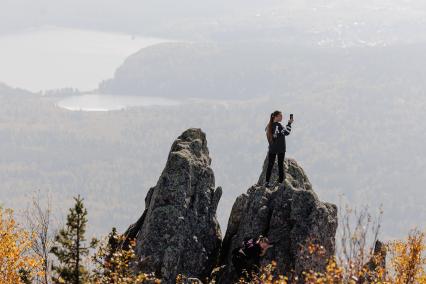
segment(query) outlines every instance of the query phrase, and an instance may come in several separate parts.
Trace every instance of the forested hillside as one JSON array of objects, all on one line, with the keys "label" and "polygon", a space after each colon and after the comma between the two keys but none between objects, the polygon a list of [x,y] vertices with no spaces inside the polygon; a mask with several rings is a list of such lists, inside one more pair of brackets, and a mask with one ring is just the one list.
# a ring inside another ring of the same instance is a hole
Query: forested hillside
[{"label": "forested hillside", "polygon": [[394,80],[389,85],[375,84],[360,84],[347,80],[337,80],[313,89],[313,84],[305,83],[306,89],[258,99],[225,101],[188,101],[180,106],[140,108],[109,112],[71,112],[55,107],[55,99],[30,96],[0,95],[0,134],[1,200],[6,207],[21,208],[26,206],[27,194],[36,190],[53,192],[56,211],[64,214],[63,209],[77,192],[84,196],[91,214],[89,221],[91,232],[105,232],[114,225],[121,229],[134,220],[144,207],[144,198],[149,187],[154,185],[165,163],[171,142],[183,129],[200,126],[207,134],[217,186],[223,186],[223,196],[217,212],[219,221],[224,228],[234,198],[257,180],[260,165],[266,154],[266,139],[263,130],[272,109],[281,109],[286,116],[291,112],[295,114],[293,132],[288,139],[288,156],[296,158],[307,172],[321,199],[337,203],[342,193],[353,206],[372,205],[374,210],[382,203],[385,212],[383,226],[384,237],[397,236],[414,226],[424,227],[426,218],[424,208],[425,198],[422,188],[425,182],[425,166],[424,156],[425,126],[421,122],[426,118],[424,99],[418,86],[404,89],[406,85]]}]

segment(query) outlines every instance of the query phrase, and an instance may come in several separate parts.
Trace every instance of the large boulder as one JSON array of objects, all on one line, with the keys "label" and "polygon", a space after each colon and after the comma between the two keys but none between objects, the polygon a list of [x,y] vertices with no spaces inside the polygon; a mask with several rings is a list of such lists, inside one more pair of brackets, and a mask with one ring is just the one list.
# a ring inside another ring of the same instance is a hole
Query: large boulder
[{"label": "large boulder", "polygon": [[[269,249],[262,261],[265,264],[276,261],[276,273],[300,277],[302,272],[310,270],[323,271],[327,264],[327,259],[335,253],[335,235],[337,227],[337,207],[332,204],[323,202],[319,200],[302,168],[292,159],[285,159],[285,165],[286,179],[283,185],[267,188],[263,186],[267,162],[265,161],[258,185],[254,185],[236,199],[231,212],[225,237],[222,244],[220,265],[226,265],[226,269],[221,274],[219,283],[230,283],[235,277],[234,269],[231,262],[231,253],[233,249],[239,246],[245,237],[255,237],[261,234],[268,237],[270,241],[275,243],[273,247]],[[318,248],[317,252],[321,251],[321,255],[310,255],[312,251],[307,251],[308,244],[315,244],[309,248]],[[277,179],[277,164],[275,164],[271,180]]]},{"label": "large boulder", "polygon": [[129,238],[136,238],[136,253],[140,260],[137,270],[145,272],[155,272],[156,276],[162,279],[163,283],[175,283],[177,274],[203,279],[209,276],[217,261],[221,243],[221,232],[216,216],[216,211],[222,191],[220,187],[216,188],[214,174],[210,166],[211,162],[209,155],[205,133],[199,129],[191,128],[182,133],[174,142],[171,148],[166,165],[156,185],[149,190],[145,200],[145,210],[141,217],[135,224],[131,225],[125,234]]}]

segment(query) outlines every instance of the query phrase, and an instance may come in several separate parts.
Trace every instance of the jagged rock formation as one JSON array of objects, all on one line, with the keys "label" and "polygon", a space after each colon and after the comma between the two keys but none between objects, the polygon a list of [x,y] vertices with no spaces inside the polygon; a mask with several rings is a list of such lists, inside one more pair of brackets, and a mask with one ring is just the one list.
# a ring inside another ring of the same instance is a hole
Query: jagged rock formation
[{"label": "jagged rock formation", "polygon": [[220,187],[216,188],[214,174],[210,166],[211,161],[209,154],[205,133],[199,129],[191,128],[182,133],[175,141],[171,148],[166,165],[156,185],[149,190],[145,200],[145,210],[142,216],[135,224],[131,225],[125,234],[129,238],[136,238],[136,253],[142,262],[136,269],[146,272],[154,272],[166,283],[174,283],[178,274],[203,279],[209,275],[217,262],[221,241],[221,233],[216,217],[216,210],[222,191]]},{"label": "jagged rock formation", "polygon": [[[247,193],[240,195],[236,200],[233,206],[225,237],[222,244],[220,264],[227,266],[218,277],[219,283],[230,283],[233,278],[233,268],[231,262],[231,251],[240,244],[245,237],[252,236],[265,235],[275,244],[273,248],[270,248],[263,259],[264,263],[268,263],[273,260],[277,262],[276,272],[282,274],[294,271],[294,275],[299,275],[303,271],[311,269],[319,272],[325,269],[327,258],[334,254],[335,248],[335,235],[337,227],[337,207],[332,204],[320,202],[302,168],[292,159],[285,159],[286,180],[283,186],[268,189],[262,186],[266,170],[266,159],[264,164],[262,173],[259,179],[259,185],[255,185],[249,188]],[[324,246],[323,254],[319,257],[307,257],[307,251],[302,247],[310,243]],[[275,165],[271,180],[277,179],[277,165]]]},{"label": "jagged rock formation", "polygon": [[[327,259],[334,254],[337,223],[337,207],[332,204],[320,202],[302,168],[292,159],[285,159],[286,180],[284,185],[268,189],[262,186],[264,182],[267,163],[266,159],[257,185],[250,187],[246,193],[239,196],[233,206],[225,237],[221,245],[221,233],[216,217],[216,210],[222,191],[220,187],[215,188],[214,174],[210,166],[211,161],[205,135],[200,129],[191,128],[182,133],[173,144],[165,167],[156,185],[149,190],[145,200],[146,208],[139,220],[128,228],[125,234],[128,239],[136,239],[136,253],[141,261],[135,269],[145,272],[153,272],[166,283],[174,283],[177,275],[182,274],[185,282],[207,278],[218,264],[223,268],[216,268],[214,273],[217,283],[232,283],[234,273],[231,261],[231,251],[240,244],[244,238],[261,234],[266,236],[275,244],[262,259],[265,264],[273,260],[277,263],[276,272],[281,274],[298,275],[303,271],[311,270],[320,271],[325,268]],[[310,243],[323,246],[324,250],[319,257],[307,257],[308,253],[303,247]],[[272,172],[272,180],[277,180],[277,164]]]}]

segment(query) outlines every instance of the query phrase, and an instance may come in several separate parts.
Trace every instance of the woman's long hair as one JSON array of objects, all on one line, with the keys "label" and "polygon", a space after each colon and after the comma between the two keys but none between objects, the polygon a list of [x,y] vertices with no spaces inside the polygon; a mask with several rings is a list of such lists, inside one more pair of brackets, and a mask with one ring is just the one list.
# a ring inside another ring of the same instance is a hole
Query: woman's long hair
[{"label": "woman's long hair", "polygon": [[281,112],[277,110],[272,113],[271,113],[269,122],[266,127],[265,129],[267,137],[267,138],[270,144],[272,141],[273,134],[272,131],[272,125],[274,121],[274,118],[280,114],[281,114]]}]

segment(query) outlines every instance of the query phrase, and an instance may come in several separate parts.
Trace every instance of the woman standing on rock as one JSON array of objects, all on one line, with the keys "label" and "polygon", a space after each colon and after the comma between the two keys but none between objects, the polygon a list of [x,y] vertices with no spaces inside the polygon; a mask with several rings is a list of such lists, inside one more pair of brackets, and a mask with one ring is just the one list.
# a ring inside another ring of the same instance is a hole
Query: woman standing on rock
[{"label": "woman standing on rock", "polygon": [[291,131],[291,125],[293,121],[293,115],[291,114],[288,122],[285,127],[280,123],[282,120],[282,113],[278,110],[271,113],[269,123],[265,129],[267,137],[269,143],[268,154],[268,164],[266,174],[266,181],[265,186],[270,188],[270,179],[272,171],[276,156],[278,156],[279,182],[280,184],[283,183],[285,177],[284,174],[284,161],[286,149],[286,145],[285,136],[289,135]]}]

